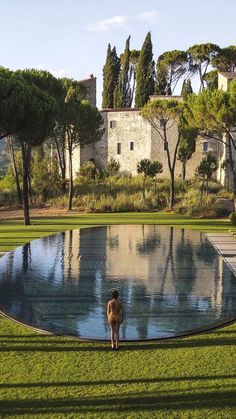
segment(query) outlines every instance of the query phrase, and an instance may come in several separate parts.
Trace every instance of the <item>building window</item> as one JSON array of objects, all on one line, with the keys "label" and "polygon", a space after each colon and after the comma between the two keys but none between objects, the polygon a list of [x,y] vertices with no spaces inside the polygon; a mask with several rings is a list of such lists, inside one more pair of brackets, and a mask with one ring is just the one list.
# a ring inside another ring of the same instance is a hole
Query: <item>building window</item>
[{"label": "building window", "polygon": [[110,128],[115,128],[116,126],[116,121],[110,121]]},{"label": "building window", "polygon": [[208,142],[203,142],[203,152],[207,152],[208,150]]},{"label": "building window", "polygon": [[121,154],[121,143],[117,143],[117,154]]},{"label": "building window", "polygon": [[130,142],[130,150],[133,151],[134,149],[134,142]]}]

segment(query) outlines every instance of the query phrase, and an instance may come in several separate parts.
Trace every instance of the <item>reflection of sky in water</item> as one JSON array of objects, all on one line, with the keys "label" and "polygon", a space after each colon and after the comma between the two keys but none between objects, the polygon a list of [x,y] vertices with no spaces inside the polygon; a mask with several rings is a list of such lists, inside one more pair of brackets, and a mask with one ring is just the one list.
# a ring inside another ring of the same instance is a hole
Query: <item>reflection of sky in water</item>
[{"label": "reflection of sky in water", "polygon": [[236,279],[202,233],[162,226],[106,226],[69,231],[34,241],[9,253],[0,260],[0,304],[4,312],[34,326],[59,333],[72,334],[86,338],[105,339],[109,338],[109,330],[106,317],[106,306],[112,290],[118,289],[125,311],[124,323],[121,327],[121,339],[141,339],[169,337],[206,329],[226,322],[236,318]]}]

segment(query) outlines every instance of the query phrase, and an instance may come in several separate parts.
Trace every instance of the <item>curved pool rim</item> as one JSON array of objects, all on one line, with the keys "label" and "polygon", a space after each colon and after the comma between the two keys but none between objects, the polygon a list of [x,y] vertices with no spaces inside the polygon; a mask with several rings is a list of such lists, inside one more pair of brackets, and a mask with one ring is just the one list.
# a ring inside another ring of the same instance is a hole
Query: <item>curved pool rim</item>
[{"label": "curved pool rim", "polygon": [[[20,326],[22,326],[35,332],[42,335],[67,338],[68,339],[74,339],[75,341],[93,343],[106,343],[110,342],[110,339],[86,338],[71,334],[66,334],[53,332],[46,329],[38,328],[33,326],[14,317],[9,315],[0,309],[0,315],[4,318]],[[189,333],[168,337],[153,338],[141,339],[119,339],[119,342],[123,344],[128,343],[150,342],[167,341],[171,340],[187,338],[193,336],[193,337],[212,332],[216,331],[234,324],[236,322],[236,318],[232,320],[203,330],[201,329]]]},{"label": "curved pool rim", "polygon": [[[106,343],[110,342],[110,339],[96,338],[88,338],[76,335],[77,334],[69,334],[57,332],[44,328],[37,327],[12,315],[10,315],[0,306],[0,316],[9,321],[15,324],[33,331],[44,336],[48,336],[61,338],[70,339],[80,342],[97,343]],[[171,336],[154,338],[124,339],[120,338],[119,342],[123,344],[130,343],[134,343],[171,341],[179,339],[194,337],[216,331],[230,326],[236,323],[236,317],[232,319],[225,322],[220,322],[210,327],[204,328],[198,328],[194,330],[184,333],[176,334],[175,336]],[[70,229],[65,230],[57,232],[26,242],[22,245],[15,248],[5,253],[0,260],[24,245],[41,240],[43,238],[55,237],[57,235],[63,233],[67,231],[72,231],[76,230],[93,228],[117,226],[163,226],[169,228],[180,229],[184,228],[183,226],[179,226],[166,224],[105,224],[99,225],[86,226],[83,227],[70,230]],[[188,227],[187,231],[197,231]],[[207,233],[196,230],[200,233],[205,234]],[[218,253],[216,249],[215,248],[215,252]]]}]

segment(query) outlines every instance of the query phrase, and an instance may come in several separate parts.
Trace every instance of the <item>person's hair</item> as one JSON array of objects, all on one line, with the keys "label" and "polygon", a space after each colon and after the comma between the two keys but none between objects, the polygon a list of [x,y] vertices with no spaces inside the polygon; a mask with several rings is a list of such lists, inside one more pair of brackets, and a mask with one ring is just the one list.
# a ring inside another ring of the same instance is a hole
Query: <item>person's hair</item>
[{"label": "person's hair", "polygon": [[119,294],[118,295],[118,291],[116,290],[112,292],[112,297],[115,299],[117,299]]}]

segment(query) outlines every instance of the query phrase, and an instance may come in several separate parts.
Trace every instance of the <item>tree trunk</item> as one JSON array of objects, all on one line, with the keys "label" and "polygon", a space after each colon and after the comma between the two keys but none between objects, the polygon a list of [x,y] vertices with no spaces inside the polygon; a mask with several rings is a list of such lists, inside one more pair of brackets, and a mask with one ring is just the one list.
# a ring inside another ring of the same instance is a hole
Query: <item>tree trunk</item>
[{"label": "tree trunk", "polygon": [[26,143],[21,143],[22,158],[23,178],[23,205],[24,221],[24,225],[30,225],[29,204],[29,191],[28,186],[29,186],[28,182],[29,174],[29,154],[30,156],[29,149],[29,145]]},{"label": "tree trunk", "polygon": [[72,210],[72,206],[73,192],[73,178],[72,161],[72,150],[70,150],[68,151],[69,155],[69,188],[68,205],[68,210]]},{"label": "tree trunk", "polygon": [[201,186],[201,192],[200,201],[202,204],[203,197],[204,183],[204,178],[203,178]]},{"label": "tree trunk", "polygon": [[18,203],[21,205],[22,205],[22,196],[19,179],[18,171],[16,166],[14,149],[12,136],[11,138],[10,136],[7,141],[8,146],[8,150],[11,163],[14,177],[15,178],[17,194]]},{"label": "tree trunk", "polygon": [[143,198],[145,201],[145,197],[146,183],[146,179],[144,175],[143,182]]},{"label": "tree trunk", "polygon": [[66,167],[65,150],[63,146],[61,151],[57,141],[55,141],[57,157],[58,162],[61,174],[62,182],[63,182],[62,187],[62,192],[65,193],[66,193]]},{"label": "tree trunk", "polygon": [[183,184],[185,182],[186,174],[186,161],[183,161],[182,164],[182,178]]},{"label": "tree trunk", "polygon": [[173,210],[174,202],[175,187],[174,182],[174,170],[171,170],[170,175],[170,195],[169,206],[171,211]]}]

